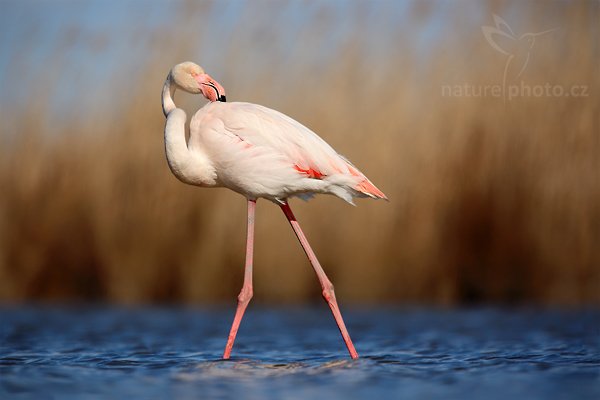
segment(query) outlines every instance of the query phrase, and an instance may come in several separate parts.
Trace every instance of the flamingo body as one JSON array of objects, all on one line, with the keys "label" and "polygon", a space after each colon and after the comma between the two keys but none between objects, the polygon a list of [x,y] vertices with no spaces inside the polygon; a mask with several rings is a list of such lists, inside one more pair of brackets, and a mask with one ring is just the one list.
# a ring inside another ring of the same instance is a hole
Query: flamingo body
[{"label": "flamingo body", "polygon": [[333,194],[351,203],[353,197],[385,198],[384,194],[375,187],[361,172],[317,135],[302,124],[279,112],[256,104],[237,102],[210,102],[198,111],[191,120],[188,147],[199,159],[208,159],[215,181],[205,186],[224,186],[249,198],[265,198],[280,204],[293,195],[307,199],[317,193]]},{"label": "flamingo body", "polygon": [[[323,290],[322,295],[330,307],[352,359],[358,357],[341,315],[332,285],[318,261],[288,204],[288,198],[295,196],[307,199],[316,194],[332,194],[352,204],[353,197],[387,198],[368,178],[316,134],[295,120],[277,111],[255,104],[239,102],[226,103],[224,88],[195,64],[188,62],[176,65],[170,72],[163,89],[162,101],[164,114],[167,118],[165,129],[165,146],[168,164],[174,175],[185,183],[205,187],[226,187],[245,196],[248,202],[248,226],[244,285],[238,297],[238,305],[223,358],[229,358],[243,314],[252,296],[252,269],[255,211],[257,198],[264,198],[279,204],[312,264]],[[185,137],[185,126],[187,117],[184,111],[176,107],[173,98],[176,88],[195,94],[202,94],[210,101],[193,116],[190,122],[189,141]]]}]

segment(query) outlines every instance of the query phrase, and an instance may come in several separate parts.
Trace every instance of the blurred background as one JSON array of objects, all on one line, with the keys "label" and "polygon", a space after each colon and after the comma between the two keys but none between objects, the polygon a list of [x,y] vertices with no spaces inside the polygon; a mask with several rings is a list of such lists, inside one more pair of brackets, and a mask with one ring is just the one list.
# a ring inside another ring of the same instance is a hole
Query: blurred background
[{"label": "blurred background", "polygon": [[[600,304],[599,41],[600,2],[594,1],[247,1],[0,1],[0,301],[93,301],[117,303],[233,303],[242,285],[246,205],[243,197],[223,189],[202,189],[183,185],[170,174],[164,157],[160,92],[170,67],[184,60],[196,61],[227,89],[227,100],[255,102],[282,111],[311,128],[354,163],[389,197],[390,203],[358,200],[356,209],[333,197],[321,196],[308,203],[293,199],[293,207],[343,304],[403,303],[422,304],[524,303],[571,305]],[[257,217],[254,302],[265,303],[321,302],[320,287],[284,216],[275,205],[261,200]],[[179,92],[175,101],[191,115],[205,100]],[[484,27],[492,27],[506,33],[486,37]],[[506,85],[518,86],[518,95],[507,98]],[[524,34],[550,31],[532,39]],[[557,89],[539,92],[545,84]]]}]

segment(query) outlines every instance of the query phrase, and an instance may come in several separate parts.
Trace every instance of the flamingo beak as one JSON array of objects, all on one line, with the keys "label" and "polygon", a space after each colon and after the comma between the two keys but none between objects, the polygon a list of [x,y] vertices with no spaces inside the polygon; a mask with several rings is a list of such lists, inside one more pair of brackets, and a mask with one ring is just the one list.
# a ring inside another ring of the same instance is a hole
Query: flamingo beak
[{"label": "flamingo beak", "polygon": [[209,100],[213,102],[218,101],[222,102],[226,102],[225,90],[223,86],[221,85],[207,74],[200,74],[195,76],[194,77],[200,87],[202,94]]}]

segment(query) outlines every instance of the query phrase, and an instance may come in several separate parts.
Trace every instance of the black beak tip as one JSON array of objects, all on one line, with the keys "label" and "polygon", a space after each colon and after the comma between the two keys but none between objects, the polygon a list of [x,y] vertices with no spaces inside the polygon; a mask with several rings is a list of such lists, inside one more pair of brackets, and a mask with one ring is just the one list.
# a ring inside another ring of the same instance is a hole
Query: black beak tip
[{"label": "black beak tip", "polygon": [[225,95],[221,95],[220,97],[219,95],[218,101],[222,102],[226,102],[226,97]]}]

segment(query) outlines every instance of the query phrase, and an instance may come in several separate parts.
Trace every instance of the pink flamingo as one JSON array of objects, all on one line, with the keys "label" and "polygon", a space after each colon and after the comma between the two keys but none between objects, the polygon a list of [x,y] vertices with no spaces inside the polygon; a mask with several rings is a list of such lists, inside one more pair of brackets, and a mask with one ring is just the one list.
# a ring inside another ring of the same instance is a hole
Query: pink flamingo
[{"label": "pink flamingo", "polygon": [[[259,105],[240,102],[226,103],[225,89],[193,62],[184,62],[173,67],[166,80],[162,94],[162,107],[166,117],[165,146],[168,164],[173,174],[184,183],[204,187],[226,187],[246,197],[248,210],[246,256],[244,280],[223,358],[229,358],[244,313],[253,294],[252,280],[255,207],[258,198],[265,198],[279,205],[287,218],[316,273],[322,288],[322,294],[332,312],[351,357],[356,360],[358,355],[346,328],[336,300],[334,289],[309,244],[287,201],[292,195],[307,199],[318,193],[335,195],[352,204],[353,197],[387,198],[361,172],[317,135],[306,127],[282,113]],[[186,113],[174,104],[173,98],[176,87],[193,94],[200,93],[210,101],[191,118],[188,143],[185,137]]]}]

